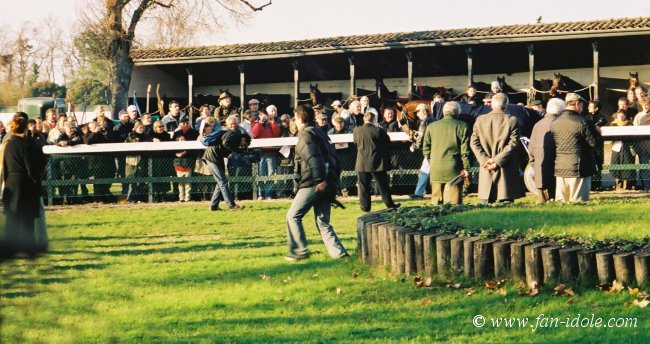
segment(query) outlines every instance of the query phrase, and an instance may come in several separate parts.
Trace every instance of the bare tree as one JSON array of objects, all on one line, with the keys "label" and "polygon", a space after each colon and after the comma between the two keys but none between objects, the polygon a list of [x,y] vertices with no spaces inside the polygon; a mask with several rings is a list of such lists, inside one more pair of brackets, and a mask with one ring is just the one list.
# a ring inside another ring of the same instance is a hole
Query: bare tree
[{"label": "bare tree", "polygon": [[186,13],[182,8],[193,8],[193,18],[176,18],[176,20],[193,20],[202,16],[208,16],[214,25],[218,27],[221,19],[224,15],[239,20],[244,20],[253,12],[260,11],[265,7],[270,5],[272,0],[257,6],[246,0],[95,0],[95,5],[86,6],[81,17],[81,25],[87,29],[89,37],[95,37],[101,50],[104,51],[112,72],[110,85],[113,96],[112,102],[113,116],[117,116],[118,112],[126,107],[133,63],[129,53],[136,43],[136,30],[141,22],[149,21],[155,18],[164,18],[168,20],[174,20],[174,16]]}]

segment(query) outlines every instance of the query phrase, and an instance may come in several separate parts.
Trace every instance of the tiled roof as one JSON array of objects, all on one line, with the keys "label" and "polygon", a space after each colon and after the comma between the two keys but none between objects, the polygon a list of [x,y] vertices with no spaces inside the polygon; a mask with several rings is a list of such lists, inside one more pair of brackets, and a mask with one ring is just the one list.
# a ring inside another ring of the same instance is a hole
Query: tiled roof
[{"label": "tiled roof", "polygon": [[160,60],[177,59],[234,57],[253,54],[270,55],[280,53],[303,52],[326,50],[350,49],[397,44],[413,44],[458,41],[468,41],[477,39],[497,41],[502,38],[531,37],[537,37],[571,34],[595,34],[599,33],[650,30],[650,17],[640,17],[638,18],[628,18],[574,22],[530,24],[442,30],[363,35],[347,36],[290,41],[209,46],[185,47],[166,49],[137,49],[132,51],[131,55],[135,62],[146,60]]}]

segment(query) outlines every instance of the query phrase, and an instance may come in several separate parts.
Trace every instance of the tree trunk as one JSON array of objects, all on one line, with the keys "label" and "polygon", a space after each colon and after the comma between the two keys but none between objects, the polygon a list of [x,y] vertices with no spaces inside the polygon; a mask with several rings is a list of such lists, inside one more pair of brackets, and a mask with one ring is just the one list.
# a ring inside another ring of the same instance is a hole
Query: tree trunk
[{"label": "tree trunk", "polygon": [[114,73],[112,77],[111,89],[113,98],[111,99],[112,113],[112,119],[117,119],[120,111],[126,109],[128,98],[128,92],[131,80],[131,75],[133,68],[133,62],[129,55],[132,45],[131,41],[124,38],[117,38],[112,41],[110,51],[111,66]]}]

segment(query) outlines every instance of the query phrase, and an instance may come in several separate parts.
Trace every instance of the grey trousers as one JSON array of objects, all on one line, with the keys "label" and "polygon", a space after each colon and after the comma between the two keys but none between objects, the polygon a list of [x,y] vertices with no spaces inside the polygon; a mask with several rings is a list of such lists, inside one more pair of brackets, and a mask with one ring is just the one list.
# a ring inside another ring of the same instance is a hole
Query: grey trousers
[{"label": "grey trousers", "polygon": [[301,255],[308,255],[307,242],[303,225],[302,220],[308,211],[313,207],[315,216],[315,223],[327,250],[331,257],[338,258],[347,254],[346,250],[340,242],[336,233],[330,223],[331,204],[325,193],[317,192],[314,187],[299,189],[294,198],[287,214],[287,241],[290,254]]}]

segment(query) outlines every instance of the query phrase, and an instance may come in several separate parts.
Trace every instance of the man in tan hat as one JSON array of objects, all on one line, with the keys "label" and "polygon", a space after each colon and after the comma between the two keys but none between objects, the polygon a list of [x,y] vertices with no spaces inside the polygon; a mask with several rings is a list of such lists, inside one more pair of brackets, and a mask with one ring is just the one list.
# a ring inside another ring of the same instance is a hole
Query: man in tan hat
[{"label": "man in tan hat", "polygon": [[594,151],[597,133],[595,127],[589,124],[585,116],[581,115],[584,106],[582,97],[575,93],[568,93],[565,100],[565,110],[550,124],[550,131],[556,147],[555,169],[556,183],[556,200],[563,202],[585,202],[589,200],[589,192],[591,188],[591,178],[595,171],[595,164]]},{"label": "man in tan hat", "polygon": [[[413,142],[409,150],[412,152],[420,151],[422,146],[427,126],[435,120],[430,114],[429,107],[425,102],[417,105],[415,112],[418,118],[418,131],[413,136]],[[414,194],[408,195],[412,199],[423,199],[426,188],[429,183],[429,176],[430,166],[427,157],[425,156],[422,163],[418,177],[418,180]]]},{"label": "man in tan hat", "polygon": [[224,127],[227,118],[231,115],[238,115],[239,112],[238,109],[232,106],[232,96],[227,92],[229,91],[225,91],[220,94],[218,101],[219,105],[214,112],[214,116]]},{"label": "man in tan hat", "polygon": [[256,119],[259,115],[259,107],[260,101],[254,98],[250,100],[249,100],[248,104],[251,116],[254,116]]}]

